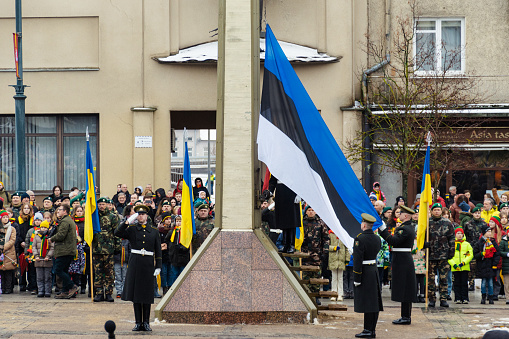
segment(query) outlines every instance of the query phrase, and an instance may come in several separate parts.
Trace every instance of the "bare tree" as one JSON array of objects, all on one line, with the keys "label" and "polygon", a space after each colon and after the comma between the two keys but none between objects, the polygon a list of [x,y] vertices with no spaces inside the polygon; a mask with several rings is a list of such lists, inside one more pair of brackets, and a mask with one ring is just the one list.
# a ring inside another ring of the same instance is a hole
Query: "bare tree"
[{"label": "bare tree", "polygon": [[[407,196],[408,178],[411,174],[420,175],[426,147],[426,135],[429,130],[433,135],[431,166],[437,185],[450,164],[465,158],[465,154],[450,135],[472,127],[472,122],[467,127],[462,120],[456,118],[455,113],[485,100],[487,96],[479,90],[478,78],[457,72],[462,63],[464,45],[454,48],[444,43],[437,46],[434,40],[424,34],[417,34],[416,30],[419,20],[416,0],[410,2],[408,16],[396,18],[390,46],[386,46],[385,39],[373,40],[367,37],[366,52],[369,60],[377,64],[385,60],[390,47],[390,62],[371,78],[364,90],[363,101],[370,129],[360,133],[352,140],[347,141],[345,146],[348,159],[353,162],[370,159],[369,165],[378,164],[382,170],[388,168],[401,173],[403,182],[403,195]],[[368,148],[364,142],[367,137],[371,141]]]}]

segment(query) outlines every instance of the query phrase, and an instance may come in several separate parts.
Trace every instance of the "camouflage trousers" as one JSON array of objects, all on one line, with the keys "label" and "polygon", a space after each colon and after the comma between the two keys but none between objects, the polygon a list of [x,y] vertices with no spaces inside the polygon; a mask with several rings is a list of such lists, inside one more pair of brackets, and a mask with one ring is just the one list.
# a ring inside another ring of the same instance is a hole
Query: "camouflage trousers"
[{"label": "camouflage trousers", "polygon": [[[321,271],[315,272],[304,271],[303,273],[302,271],[302,279],[304,280],[308,280],[312,278],[317,278],[317,279],[321,278]],[[312,284],[307,284],[307,285],[309,289],[312,293],[316,293],[320,291],[320,285]]]},{"label": "camouflage trousers", "polygon": [[99,254],[93,254],[93,264],[94,268],[93,277],[93,282],[95,294],[102,294],[111,295],[113,294],[114,280],[115,277],[114,272],[114,255],[112,254],[107,255]]},{"label": "camouflage trousers", "polygon": [[447,260],[429,260],[428,279],[428,297],[430,301],[436,301],[436,288],[435,278],[437,271],[439,276],[438,281],[440,300],[447,300],[448,292],[448,273],[450,269],[450,265],[448,264]]}]

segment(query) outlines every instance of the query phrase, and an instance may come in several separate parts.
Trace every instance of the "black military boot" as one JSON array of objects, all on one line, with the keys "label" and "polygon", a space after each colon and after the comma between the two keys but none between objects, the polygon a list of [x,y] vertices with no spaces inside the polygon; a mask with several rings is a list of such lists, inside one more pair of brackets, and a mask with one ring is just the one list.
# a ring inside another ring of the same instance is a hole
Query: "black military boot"
[{"label": "black military boot", "polygon": [[142,305],[143,311],[143,326],[145,331],[152,331],[152,330],[149,324],[150,320],[150,313],[151,305],[149,304],[144,304]]},{"label": "black military boot", "polygon": [[143,325],[142,324],[142,305],[139,303],[133,303],[135,318],[135,327],[131,330],[134,331],[143,331],[145,330]]},{"label": "black military boot", "polygon": [[481,304],[486,304],[486,295],[484,292],[482,295]]},{"label": "black military boot", "polygon": [[440,307],[443,307],[448,308],[449,306],[448,302],[446,301],[448,300],[442,299],[444,300],[440,300]]},{"label": "black military boot", "polygon": [[103,293],[99,293],[95,294],[93,301],[96,302],[100,302],[104,301],[104,297]]},{"label": "black military boot", "polygon": [[494,304],[494,296],[493,295],[490,295],[488,296],[489,304]]},{"label": "black military boot", "polygon": [[435,302],[436,304],[435,300],[430,300],[428,304],[428,307],[433,307],[434,309],[435,305]]},{"label": "black military boot", "polygon": [[114,300],[112,296],[110,295],[112,294],[106,294],[105,301],[110,302],[114,302]]}]

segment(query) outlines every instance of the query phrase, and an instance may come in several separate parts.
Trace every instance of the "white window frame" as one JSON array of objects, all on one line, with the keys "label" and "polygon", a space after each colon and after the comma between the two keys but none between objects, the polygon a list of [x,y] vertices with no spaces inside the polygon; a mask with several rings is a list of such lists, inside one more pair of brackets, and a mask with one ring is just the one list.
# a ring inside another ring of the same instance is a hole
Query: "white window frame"
[{"label": "white window frame", "polygon": [[[435,67],[436,71],[420,70],[414,69],[414,74],[419,76],[434,75],[442,74],[442,21],[460,21],[461,25],[461,63],[461,70],[458,71],[454,70],[450,70],[446,72],[447,76],[465,75],[465,18],[457,17],[447,17],[443,18],[429,17],[419,17],[414,20],[414,32],[415,32],[413,44],[413,54],[414,60],[417,60],[417,33],[435,33],[436,63]],[[434,21],[436,24],[434,30],[417,30],[417,21]]]}]

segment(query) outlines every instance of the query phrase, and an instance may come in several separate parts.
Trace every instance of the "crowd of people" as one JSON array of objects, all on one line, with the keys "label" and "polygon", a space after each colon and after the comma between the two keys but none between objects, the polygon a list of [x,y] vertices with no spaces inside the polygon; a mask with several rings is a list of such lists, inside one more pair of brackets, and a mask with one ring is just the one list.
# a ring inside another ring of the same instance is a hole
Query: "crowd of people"
[{"label": "crowd of people", "polygon": [[[119,184],[113,198],[103,197],[96,200],[101,231],[94,234],[91,247],[85,240],[85,193],[76,187],[71,188],[67,195],[59,185],[54,187],[51,194],[43,199],[41,207],[37,203],[33,191],[8,193],[0,181],[0,215],[2,226],[0,230],[0,293],[12,294],[18,284],[18,293],[29,293],[38,297],[52,297],[59,299],[73,299],[79,294],[87,294],[96,302],[112,302],[123,295],[128,264],[133,251],[133,245],[124,232],[115,232],[123,224],[142,213],[135,210],[146,210],[147,218],[145,227],[156,230],[161,248],[161,268],[154,277],[153,297],[160,298],[176,280],[190,259],[190,250],[179,244],[181,220],[180,209],[182,198],[182,184],[180,180],[174,190],[159,188],[154,192],[151,185],[137,186],[131,194],[126,184]],[[193,190],[197,233],[193,238],[191,250],[195,252],[214,228],[214,205],[211,201],[209,192],[198,177]]]}]

